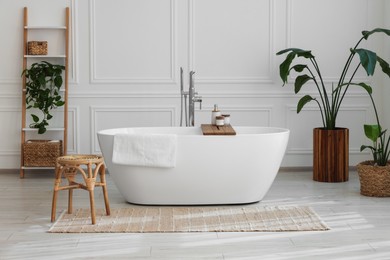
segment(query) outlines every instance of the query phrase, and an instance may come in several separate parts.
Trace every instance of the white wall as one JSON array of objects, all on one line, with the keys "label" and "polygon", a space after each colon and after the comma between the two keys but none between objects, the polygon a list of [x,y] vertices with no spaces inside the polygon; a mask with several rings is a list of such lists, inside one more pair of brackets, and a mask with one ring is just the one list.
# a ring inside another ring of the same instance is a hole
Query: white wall
[{"label": "white wall", "polygon": [[[70,6],[72,17],[69,105],[69,153],[100,153],[95,132],[107,128],[134,126],[178,126],[180,117],[179,68],[183,67],[186,77],[191,69],[196,71],[195,78],[197,91],[203,96],[203,110],[196,112],[196,124],[209,123],[210,111],[216,102],[224,112],[232,114],[232,125],[280,126],[291,129],[291,137],[283,166],[312,166],[312,128],[321,125],[318,109],[313,103],[300,114],[296,115],[296,103],[301,95],[294,95],[291,84],[282,88],[278,74],[278,67],[283,57],[276,57],[276,52],[287,47],[296,47],[312,49],[323,70],[324,77],[329,84],[337,79],[350,49],[360,37],[360,31],[383,26],[385,22],[383,8],[390,8],[383,0],[186,0],[82,0],[33,0],[0,0],[0,30],[1,34],[0,63],[0,168],[19,168],[21,96],[22,40],[23,6],[29,7],[29,24],[61,24],[63,20],[63,7]],[[350,164],[354,165],[369,155],[359,153],[359,146],[365,141],[362,131],[362,124],[371,120],[372,113],[368,97],[360,90],[352,90],[346,99],[337,125],[350,128]],[[376,38],[368,45],[383,47],[384,38]],[[50,46],[57,46],[53,42],[55,37],[47,35]],[[361,72],[357,77],[365,81],[371,81]],[[315,93],[314,88],[306,87],[309,93]]]}]

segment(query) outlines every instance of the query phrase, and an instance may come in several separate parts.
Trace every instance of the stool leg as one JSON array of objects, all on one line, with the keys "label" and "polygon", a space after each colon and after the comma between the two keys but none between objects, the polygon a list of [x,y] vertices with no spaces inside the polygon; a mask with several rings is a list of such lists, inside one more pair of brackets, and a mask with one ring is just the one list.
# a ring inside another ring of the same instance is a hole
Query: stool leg
[{"label": "stool leg", "polygon": [[[65,169],[65,174],[68,181],[69,186],[74,184],[75,182],[75,178],[77,173],[77,169],[69,167]],[[73,202],[73,188],[69,188],[68,193],[68,214],[71,214],[73,210],[73,206],[72,208]]]},{"label": "stool leg", "polygon": [[95,184],[96,182],[96,178],[93,177],[91,164],[88,164],[88,178],[86,179],[85,180],[88,192],[89,192],[90,198],[90,204],[91,216],[92,224],[94,224],[96,223],[95,210],[94,191]]},{"label": "stool leg", "polygon": [[58,194],[58,189],[60,185],[61,181],[61,167],[57,165],[55,172],[56,177],[55,180],[53,192],[52,208],[51,215],[51,222],[54,222],[56,217],[56,206]]},{"label": "stool leg", "polygon": [[52,207],[51,216],[51,222],[54,222],[56,217],[56,203],[58,195],[58,190],[54,190],[53,193]]},{"label": "stool leg", "polygon": [[110,215],[110,208],[109,204],[107,188],[105,176],[105,167],[106,166],[102,165],[99,174],[100,172],[100,177],[102,185],[103,192],[105,205],[106,210],[106,214],[109,215]]},{"label": "stool leg", "polygon": [[68,214],[71,214],[73,210],[72,206],[73,202],[73,189],[69,189],[68,194]]},{"label": "stool leg", "polygon": [[90,198],[90,202],[91,216],[92,224],[95,224],[96,222],[95,210],[94,195],[94,190],[89,190]]}]

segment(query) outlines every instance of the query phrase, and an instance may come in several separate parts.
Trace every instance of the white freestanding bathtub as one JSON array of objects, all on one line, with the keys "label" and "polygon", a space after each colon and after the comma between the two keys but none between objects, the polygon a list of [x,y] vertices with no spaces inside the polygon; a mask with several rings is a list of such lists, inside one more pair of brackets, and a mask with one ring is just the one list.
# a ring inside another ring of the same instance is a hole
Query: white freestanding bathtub
[{"label": "white freestanding bathtub", "polygon": [[[119,191],[129,203],[157,205],[221,204],[236,204],[257,202],[263,198],[271,186],[278,171],[285,152],[289,136],[289,129],[266,127],[233,127],[238,135],[232,136],[203,136],[200,127],[147,127],[145,128],[123,128],[102,130],[97,134],[101,150],[108,170]],[[112,160],[114,135],[119,133],[166,134],[177,134],[177,147],[176,168],[165,168],[134,166],[114,164]]]}]

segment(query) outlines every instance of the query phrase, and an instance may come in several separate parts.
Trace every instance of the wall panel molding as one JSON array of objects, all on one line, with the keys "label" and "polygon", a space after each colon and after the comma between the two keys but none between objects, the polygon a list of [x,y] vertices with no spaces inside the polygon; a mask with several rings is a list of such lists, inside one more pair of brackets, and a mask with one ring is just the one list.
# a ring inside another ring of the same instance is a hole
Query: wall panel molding
[{"label": "wall panel molding", "polygon": [[90,82],[93,84],[176,84],[177,82],[176,74],[177,52],[177,24],[176,26],[177,15],[176,0],[169,0],[170,6],[170,62],[170,77],[155,77],[151,76],[149,77],[112,77],[102,76],[98,75],[97,71],[97,64],[96,62],[98,53],[96,46],[96,33],[97,29],[95,25],[96,25],[96,8],[98,0],[89,0],[90,32]]},{"label": "wall panel molding", "polygon": [[[268,75],[259,77],[201,77],[197,76],[194,81],[198,84],[207,84],[211,85],[230,84],[267,84],[274,83],[273,74],[272,70],[274,66],[273,64],[274,58],[273,42],[274,38],[274,0],[268,0],[269,8],[269,33],[265,36],[269,38],[268,47],[269,58],[268,65]],[[196,0],[189,0],[189,40],[188,67],[192,70],[196,70],[195,66],[196,62],[196,53],[195,42],[196,38],[195,31],[195,20],[197,15],[195,5]]]},{"label": "wall panel molding", "polygon": [[71,0],[70,11],[71,15],[70,28],[70,32],[71,40],[70,38],[69,48],[71,55],[69,62],[71,69],[69,75],[70,73],[69,83],[72,84],[78,84],[79,82],[78,69],[78,40],[77,42],[79,24],[78,23],[78,11],[76,7],[75,0]]},{"label": "wall panel molding", "polygon": [[17,78],[0,78],[0,84],[9,85],[21,85],[22,83],[21,79]]},{"label": "wall panel molding", "polygon": [[[68,153],[73,154],[81,153],[80,152],[79,142],[80,138],[80,128],[79,119],[80,121],[79,110],[80,110],[78,106],[74,106],[76,107],[68,107],[68,113],[71,115],[67,117],[71,119],[70,123],[71,123],[73,127],[68,129]],[[72,139],[69,138],[69,137],[70,132],[71,134]],[[69,121],[68,123],[68,127],[69,127]]]},{"label": "wall panel molding", "polygon": [[[3,145],[0,145],[0,156],[20,156],[20,134],[20,128],[11,130],[13,129],[3,127],[7,124],[2,124],[3,130],[0,130],[1,133],[4,130],[9,131],[13,133],[17,133],[18,137],[17,141],[19,144],[14,148],[16,149],[6,149],[4,148],[6,140],[7,141],[16,141],[9,137],[11,136],[3,135],[5,134],[1,135],[0,141]],[[21,108],[17,107],[0,107],[0,115],[8,113],[9,114],[13,113],[16,114],[10,117],[14,119],[19,121],[18,122],[19,124],[21,112]],[[7,119],[8,124],[6,125],[11,126],[13,125],[8,121]],[[3,116],[0,116],[1,119],[2,117],[2,120],[5,120]],[[6,139],[1,139],[4,138]]]}]

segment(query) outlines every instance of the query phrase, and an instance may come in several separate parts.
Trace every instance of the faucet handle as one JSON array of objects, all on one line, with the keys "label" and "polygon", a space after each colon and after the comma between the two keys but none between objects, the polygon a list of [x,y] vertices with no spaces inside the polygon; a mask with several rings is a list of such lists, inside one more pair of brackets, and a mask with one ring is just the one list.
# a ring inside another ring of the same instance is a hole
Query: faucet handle
[{"label": "faucet handle", "polygon": [[200,106],[200,110],[202,110],[202,97],[200,96],[196,96],[194,101],[199,103]]}]

